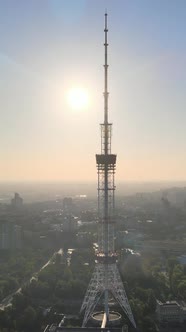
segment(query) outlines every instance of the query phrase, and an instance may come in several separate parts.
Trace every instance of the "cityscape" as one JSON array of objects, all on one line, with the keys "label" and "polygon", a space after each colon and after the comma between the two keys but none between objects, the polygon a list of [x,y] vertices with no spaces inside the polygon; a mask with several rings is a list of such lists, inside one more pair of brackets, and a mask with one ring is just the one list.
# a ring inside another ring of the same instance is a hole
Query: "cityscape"
[{"label": "cityscape", "polygon": [[184,70],[186,45],[184,36],[186,4],[182,1],[148,2],[112,1],[64,0],[16,1],[11,0],[0,4],[4,40],[0,35],[2,50],[0,54],[0,68],[2,75],[1,105],[2,121],[0,125],[2,137],[0,141],[2,162],[0,166],[0,332],[186,332],[186,191],[184,131],[186,74]]}]

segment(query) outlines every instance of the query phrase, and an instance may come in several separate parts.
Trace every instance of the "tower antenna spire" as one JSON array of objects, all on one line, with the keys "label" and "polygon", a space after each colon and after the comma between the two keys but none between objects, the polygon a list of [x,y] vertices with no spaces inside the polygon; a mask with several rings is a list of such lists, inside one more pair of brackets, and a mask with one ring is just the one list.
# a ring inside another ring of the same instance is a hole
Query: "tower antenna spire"
[{"label": "tower antenna spire", "polygon": [[111,154],[111,138],[112,124],[108,122],[108,99],[109,95],[108,88],[108,37],[107,12],[105,12],[104,35],[104,85],[104,120],[101,125],[101,153],[96,155],[97,170],[98,176],[98,217],[99,221],[98,238],[98,251],[96,252],[95,269],[89,285],[85,295],[83,303],[81,307],[81,311],[85,310],[83,324],[83,328],[86,325],[100,299],[103,298],[104,308],[104,317],[101,328],[108,326],[111,320],[111,316],[109,312],[109,293],[117,301],[134,327],[136,326],[130,306],[121,280],[117,266],[117,254],[115,250],[115,220],[114,216],[115,200],[115,179],[114,179],[116,164],[116,154]]},{"label": "tower antenna spire", "polygon": [[109,96],[108,89],[108,39],[107,34],[108,34],[107,17],[108,15],[106,11],[105,13],[105,29],[104,27],[105,39],[104,45],[105,51],[105,55],[104,72],[104,123],[107,124],[108,122],[108,94]]}]

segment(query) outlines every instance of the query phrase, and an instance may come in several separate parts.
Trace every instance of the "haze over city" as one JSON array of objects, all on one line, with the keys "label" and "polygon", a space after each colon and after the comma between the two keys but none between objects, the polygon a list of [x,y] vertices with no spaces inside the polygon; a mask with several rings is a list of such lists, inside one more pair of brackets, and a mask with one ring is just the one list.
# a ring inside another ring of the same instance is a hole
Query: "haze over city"
[{"label": "haze over city", "polygon": [[[1,154],[0,181],[59,181],[96,181],[95,154],[99,152],[100,148],[98,123],[102,122],[103,98],[103,32],[103,14],[106,7],[109,17],[109,116],[114,125],[113,132],[113,152],[118,154],[117,173],[117,180],[148,181],[174,180],[178,181],[185,180],[186,158],[185,122],[186,56],[185,15],[186,5],[185,1],[122,1],[53,0],[27,1],[15,0],[17,1],[1,1],[0,8],[1,35],[0,40],[0,71],[1,77],[0,102],[1,110],[0,133],[0,148]],[[85,103],[74,109],[73,100],[69,102],[68,97],[71,89],[81,89]]]},{"label": "haze over city", "polygon": [[185,138],[186,42],[186,2],[169,0],[26,0],[0,1],[0,176],[0,332],[186,332],[186,142]]}]

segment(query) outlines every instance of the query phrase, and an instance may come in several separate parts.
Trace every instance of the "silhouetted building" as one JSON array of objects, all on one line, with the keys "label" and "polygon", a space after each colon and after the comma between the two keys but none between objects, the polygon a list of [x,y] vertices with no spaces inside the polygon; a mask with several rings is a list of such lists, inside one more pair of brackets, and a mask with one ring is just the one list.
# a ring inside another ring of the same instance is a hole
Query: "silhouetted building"
[{"label": "silhouetted building", "polygon": [[3,222],[1,223],[0,224],[0,249],[20,249],[22,246],[22,227],[9,222]]},{"label": "silhouetted building", "polygon": [[22,207],[23,205],[23,200],[20,196],[19,193],[15,193],[14,196],[15,197],[11,200],[11,204],[13,208],[18,209]]},{"label": "silhouetted building", "polygon": [[71,211],[72,213],[73,202],[72,197],[65,197],[63,200],[63,208],[64,212],[70,213]]},{"label": "silhouetted building", "polygon": [[64,232],[76,232],[78,228],[78,219],[75,217],[71,215],[67,215],[63,220],[63,223],[62,228]]},{"label": "silhouetted building", "polygon": [[22,231],[22,227],[18,225],[14,225],[14,234],[13,241],[14,241],[13,245],[15,249],[21,249],[22,247],[22,240],[23,236]]}]

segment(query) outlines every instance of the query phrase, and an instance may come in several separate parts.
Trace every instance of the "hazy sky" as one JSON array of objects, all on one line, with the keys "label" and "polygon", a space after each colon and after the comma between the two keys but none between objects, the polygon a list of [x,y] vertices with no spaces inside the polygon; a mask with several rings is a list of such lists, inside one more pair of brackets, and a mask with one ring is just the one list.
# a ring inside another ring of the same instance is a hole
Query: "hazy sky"
[{"label": "hazy sky", "polygon": [[[186,180],[186,0],[180,0],[26,0],[0,0],[0,176],[0,180],[96,180],[95,153],[100,153],[100,135],[99,124],[103,118],[103,63],[104,59],[103,38],[104,12],[107,7],[109,24],[109,117],[113,124],[113,152],[118,154],[116,179],[129,180]],[[66,98],[68,90],[75,86],[87,87],[91,100],[88,109],[81,111],[74,111],[67,105]]]}]

